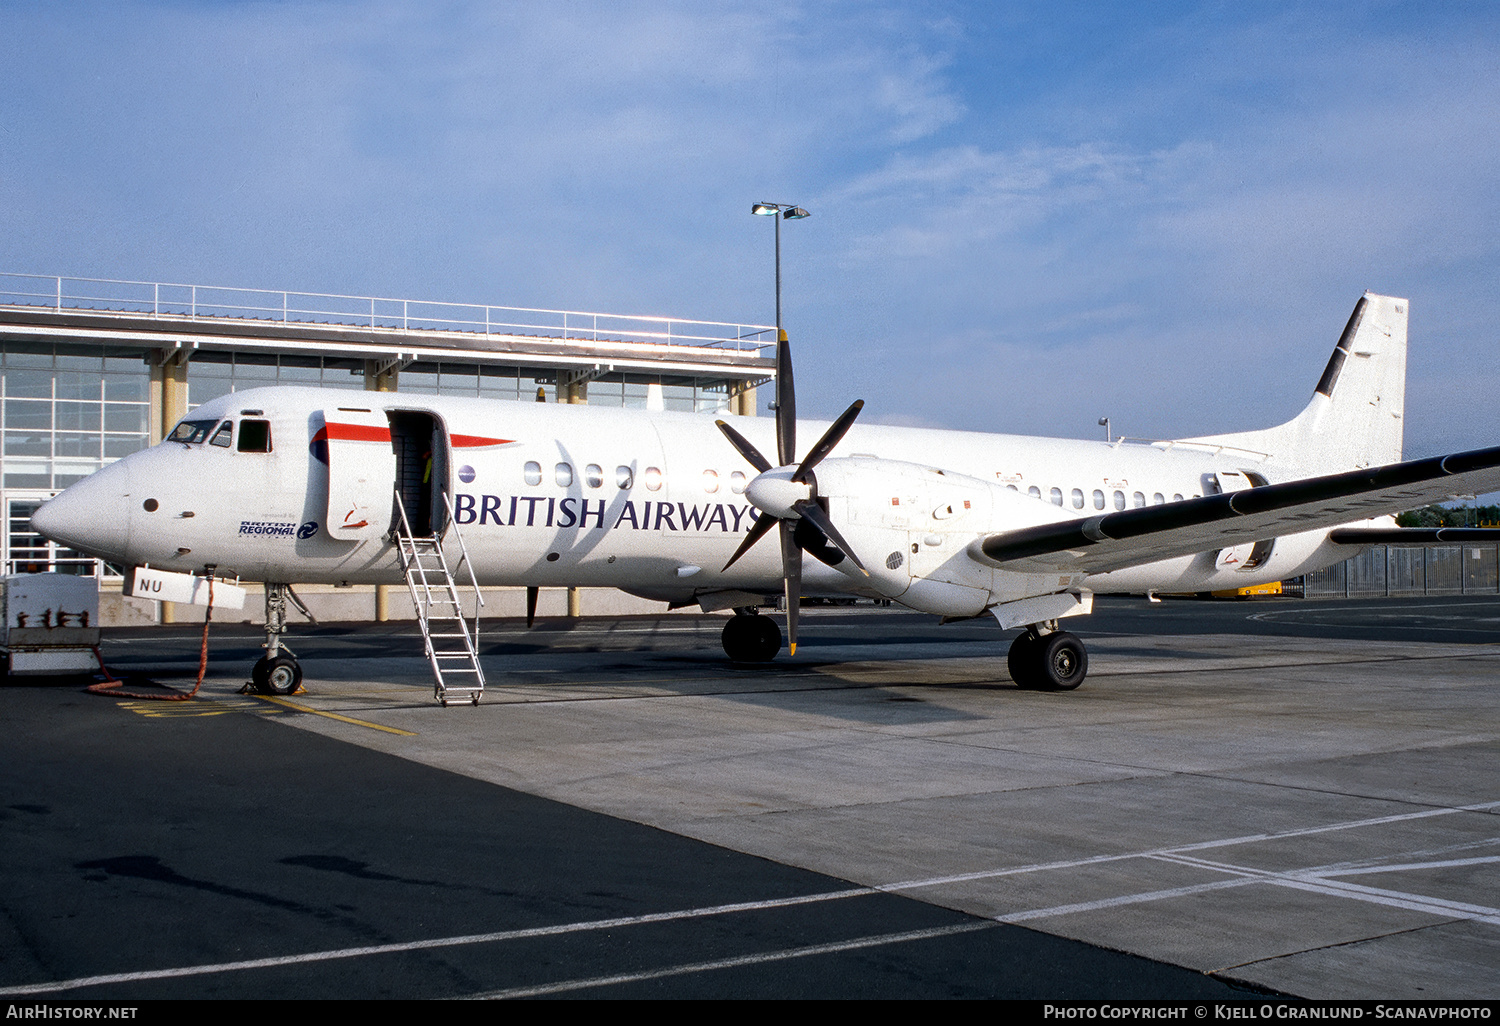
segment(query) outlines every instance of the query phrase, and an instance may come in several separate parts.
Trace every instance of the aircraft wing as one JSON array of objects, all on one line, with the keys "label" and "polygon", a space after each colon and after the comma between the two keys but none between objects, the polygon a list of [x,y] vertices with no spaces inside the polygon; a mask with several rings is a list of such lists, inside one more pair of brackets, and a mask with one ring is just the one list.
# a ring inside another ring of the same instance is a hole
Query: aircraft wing
[{"label": "aircraft wing", "polygon": [[[1356,521],[1408,509],[1452,495],[1500,490],[1500,446],[1467,452],[1252,488],[1160,505],[1131,509],[1067,522],[1039,525],[988,536],[978,544],[984,558],[993,565],[1022,572],[1058,571],[1100,573]],[[1377,539],[1352,540],[1350,544],[1367,544]]]},{"label": "aircraft wing", "polygon": [[1338,528],[1330,533],[1329,540],[1335,544],[1358,545],[1386,544],[1403,545],[1422,545],[1451,544],[1468,542],[1481,543],[1494,543],[1500,540],[1500,528],[1470,528],[1448,527],[1437,528],[1369,527]]}]

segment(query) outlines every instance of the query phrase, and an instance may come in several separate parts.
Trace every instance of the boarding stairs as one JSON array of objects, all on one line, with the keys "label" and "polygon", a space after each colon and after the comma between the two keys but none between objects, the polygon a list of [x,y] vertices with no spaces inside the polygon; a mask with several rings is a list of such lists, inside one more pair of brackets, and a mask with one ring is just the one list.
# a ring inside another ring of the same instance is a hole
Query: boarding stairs
[{"label": "boarding stairs", "polygon": [[424,640],[425,650],[435,678],[435,696],[445,708],[451,702],[468,701],[477,707],[486,684],[477,651],[480,609],[484,603],[448,495],[443,494],[449,522],[459,553],[458,570],[466,569],[475,602],[472,622],[466,617],[460,592],[438,536],[418,537],[413,535],[399,492],[396,503],[401,518],[395,536],[399,557]]}]

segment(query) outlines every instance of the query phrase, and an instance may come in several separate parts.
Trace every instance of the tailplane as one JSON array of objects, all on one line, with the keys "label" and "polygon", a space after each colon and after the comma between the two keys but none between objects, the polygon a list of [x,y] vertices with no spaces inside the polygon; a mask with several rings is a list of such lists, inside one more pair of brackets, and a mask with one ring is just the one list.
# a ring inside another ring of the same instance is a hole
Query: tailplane
[{"label": "tailplane", "polygon": [[1273,428],[1181,440],[1190,443],[1227,446],[1266,454],[1269,458],[1321,474],[1398,462],[1402,459],[1408,300],[1366,293],[1357,303],[1306,408],[1294,419]]}]

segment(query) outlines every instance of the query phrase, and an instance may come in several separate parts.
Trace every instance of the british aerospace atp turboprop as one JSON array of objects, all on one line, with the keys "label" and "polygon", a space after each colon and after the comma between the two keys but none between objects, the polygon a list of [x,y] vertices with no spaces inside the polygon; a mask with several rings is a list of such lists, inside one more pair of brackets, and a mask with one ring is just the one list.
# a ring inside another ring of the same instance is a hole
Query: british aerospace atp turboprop
[{"label": "british aerospace atp turboprop", "polygon": [[[868,596],[952,619],[992,615],[1000,628],[1025,628],[1009,649],[1009,672],[1020,687],[1063,691],[1079,686],[1088,670],[1085,646],[1058,621],[1090,611],[1094,594],[1223,590],[1279,580],[1345,560],[1363,544],[1438,539],[1371,519],[1448,496],[1500,489],[1500,447],[1402,463],[1407,301],[1368,293],[1359,299],[1305,410],[1285,424],[1260,430],[1139,445],[855,424],[861,401],[829,425],[797,423],[790,346],[780,338],[774,421],[596,407],[286,387],[259,388],[220,396],[194,409],[162,443],[109,465],[42,506],[31,522],[46,537],[124,566],[227,575],[267,582],[267,652],[252,675],[261,689],[285,693],[299,686],[301,668],[278,642],[288,584],[399,584],[420,547],[467,562],[480,586],[612,588],[671,603],[734,611],[722,633],[731,660],[769,661],[783,646],[778,624],[758,611],[785,599],[787,639],[794,654],[801,594]],[[819,434],[811,449],[798,449],[798,432]],[[755,545],[774,528],[780,544]]]}]

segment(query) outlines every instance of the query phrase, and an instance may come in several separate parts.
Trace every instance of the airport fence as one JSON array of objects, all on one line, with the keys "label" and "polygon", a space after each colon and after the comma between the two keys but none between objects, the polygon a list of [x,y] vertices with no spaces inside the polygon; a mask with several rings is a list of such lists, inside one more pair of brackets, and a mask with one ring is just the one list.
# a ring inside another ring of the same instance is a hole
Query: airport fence
[{"label": "airport fence", "polygon": [[1500,561],[1495,544],[1475,545],[1417,546],[1379,545],[1338,564],[1286,583],[1283,594],[1296,594],[1299,586],[1302,596],[1308,598],[1333,597],[1359,598],[1363,597],[1482,594],[1500,594]]}]

